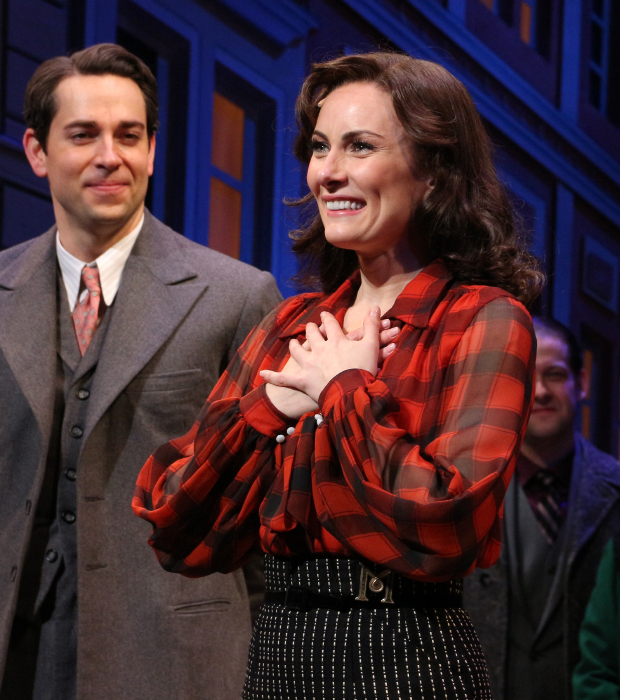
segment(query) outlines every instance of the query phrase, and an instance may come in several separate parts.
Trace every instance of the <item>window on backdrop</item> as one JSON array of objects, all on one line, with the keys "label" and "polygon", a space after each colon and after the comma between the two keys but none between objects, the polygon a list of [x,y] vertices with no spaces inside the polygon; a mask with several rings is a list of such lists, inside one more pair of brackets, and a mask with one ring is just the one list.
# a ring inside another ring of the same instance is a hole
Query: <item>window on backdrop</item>
[{"label": "window on backdrop", "polygon": [[153,72],[158,82],[159,102],[159,123],[154,175],[150,179],[145,203],[155,216],[177,231],[184,232],[185,206],[185,181],[188,107],[189,101],[189,66],[190,48],[188,40],[130,0],[118,0],[118,23],[116,41],[143,60]]},{"label": "window on backdrop", "polygon": [[242,217],[245,126],[245,114],[242,108],[216,92],[213,98],[213,121],[211,162],[215,172],[210,181],[210,201],[209,246],[234,258],[240,258],[241,240],[241,223]]},{"label": "window on backdrop", "polygon": [[506,24],[513,25],[514,16],[513,8],[515,0],[478,0],[495,14],[499,16]]},{"label": "window on backdrop", "polygon": [[528,45],[535,45],[536,24],[535,19],[536,0],[520,0],[520,14],[519,31],[521,40]]},{"label": "window on backdrop", "polygon": [[548,57],[551,33],[552,7],[551,0],[478,0],[508,25],[514,27],[523,43],[530,46],[543,56]]},{"label": "window on backdrop", "polygon": [[596,109],[605,114],[614,125],[620,126],[620,42],[612,40],[620,28],[620,4],[615,0],[591,0],[590,27],[589,95],[589,101]]},{"label": "window on backdrop", "polygon": [[591,441],[601,450],[613,454],[616,446],[613,437],[614,422],[612,414],[612,398],[608,368],[613,364],[613,348],[608,339],[596,333],[593,328],[583,325],[582,332],[584,369],[586,374],[590,378],[589,391],[581,405],[581,431],[584,436]]},{"label": "window on backdrop", "polygon": [[271,257],[271,241],[273,225],[273,191],[275,148],[275,126],[276,111],[274,101],[240,76],[221,64],[216,64],[215,92],[213,98],[210,193],[209,246],[232,257],[237,258],[263,269],[269,269]]}]

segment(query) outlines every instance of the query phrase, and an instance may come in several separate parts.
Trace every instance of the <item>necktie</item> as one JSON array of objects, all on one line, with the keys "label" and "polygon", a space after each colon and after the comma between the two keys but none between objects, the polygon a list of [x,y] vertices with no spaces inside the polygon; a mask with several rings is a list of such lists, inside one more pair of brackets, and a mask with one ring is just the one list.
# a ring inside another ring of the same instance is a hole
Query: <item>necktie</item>
[{"label": "necktie", "polygon": [[556,486],[556,477],[551,473],[545,470],[541,470],[533,476],[540,488],[536,506],[534,513],[546,536],[551,545],[556,540],[560,529],[564,521],[567,504],[560,494]]},{"label": "necktie", "polygon": [[99,311],[101,292],[99,271],[96,265],[93,267],[84,266],[81,273],[82,283],[86,288],[88,292],[75,306],[72,317],[79,348],[82,356],[83,356],[100,322]]}]

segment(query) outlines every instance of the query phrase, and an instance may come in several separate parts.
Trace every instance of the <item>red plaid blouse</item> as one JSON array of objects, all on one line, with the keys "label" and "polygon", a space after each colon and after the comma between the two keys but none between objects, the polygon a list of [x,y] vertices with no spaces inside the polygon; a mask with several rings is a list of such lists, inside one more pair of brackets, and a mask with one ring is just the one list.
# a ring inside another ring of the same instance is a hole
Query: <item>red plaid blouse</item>
[{"label": "red plaid blouse", "polygon": [[282,303],[250,334],[212,392],[191,432],[160,447],[142,468],[133,500],[134,512],[155,526],[149,541],[165,569],[194,577],[241,567],[258,541],[265,552],[284,557],[330,555],[366,559],[409,577],[435,582],[467,574],[476,566],[487,567],[496,561],[500,548],[502,504],[523,436],[533,396],[535,345],[530,315],[513,297],[498,288],[454,283],[442,262],[436,261],[411,280],[386,316],[402,327],[395,352],[386,360],[376,377],[364,370],[345,370],[330,381],[319,398],[322,423],[310,412],[295,422],[280,413],[267,398],[260,369],[280,370],[287,361],[289,339],[303,339],[307,322],[320,323],[320,313],[326,309],[342,321],[359,288],[359,272],[330,296],[303,293]]}]

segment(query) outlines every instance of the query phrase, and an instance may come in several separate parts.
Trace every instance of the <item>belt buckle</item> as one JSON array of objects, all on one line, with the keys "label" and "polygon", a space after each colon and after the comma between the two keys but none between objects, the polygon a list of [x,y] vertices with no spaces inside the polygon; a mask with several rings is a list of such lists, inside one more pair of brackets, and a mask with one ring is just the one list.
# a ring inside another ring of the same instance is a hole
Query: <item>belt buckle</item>
[{"label": "belt buckle", "polygon": [[292,610],[304,612],[311,608],[311,603],[312,591],[303,587],[295,586],[291,586],[286,590],[285,603],[285,607]]},{"label": "belt buckle", "polygon": [[371,571],[360,563],[361,572],[360,577],[359,590],[355,600],[365,602],[370,601],[366,595],[368,587],[372,593],[377,594],[384,592],[384,596],[380,602],[386,604],[394,604],[393,595],[394,577],[393,572],[387,569],[378,574]]}]

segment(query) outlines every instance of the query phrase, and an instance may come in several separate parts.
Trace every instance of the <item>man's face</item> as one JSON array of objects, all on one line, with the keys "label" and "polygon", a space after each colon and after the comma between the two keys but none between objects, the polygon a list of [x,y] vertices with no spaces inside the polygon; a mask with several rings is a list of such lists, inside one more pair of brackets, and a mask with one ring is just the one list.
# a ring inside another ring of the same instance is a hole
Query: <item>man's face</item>
[{"label": "man's face", "polygon": [[128,233],[141,218],[149,177],[153,171],[154,139],[149,140],[147,134],[145,101],[138,85],[130,79],[110,74],[100,75],[77,75],[65,79],[57,86],[55,94],[58,109],[50,127],[45,153],[29,128],[24,138],[25,151],[36,174],[48,178],[58,229],[68,235],[71,230],[82,230],[96,235],[115,236],[121,229]]},{"label": "man's face", "polygon": [[575,377],[570,367],[568,348],[562,340],[541,330],[537,335],[536,384],[535,398],[526,433],[526,440],[558,440],[572,434],[577,405],[580,400],[585,397],[583,376]]}]

